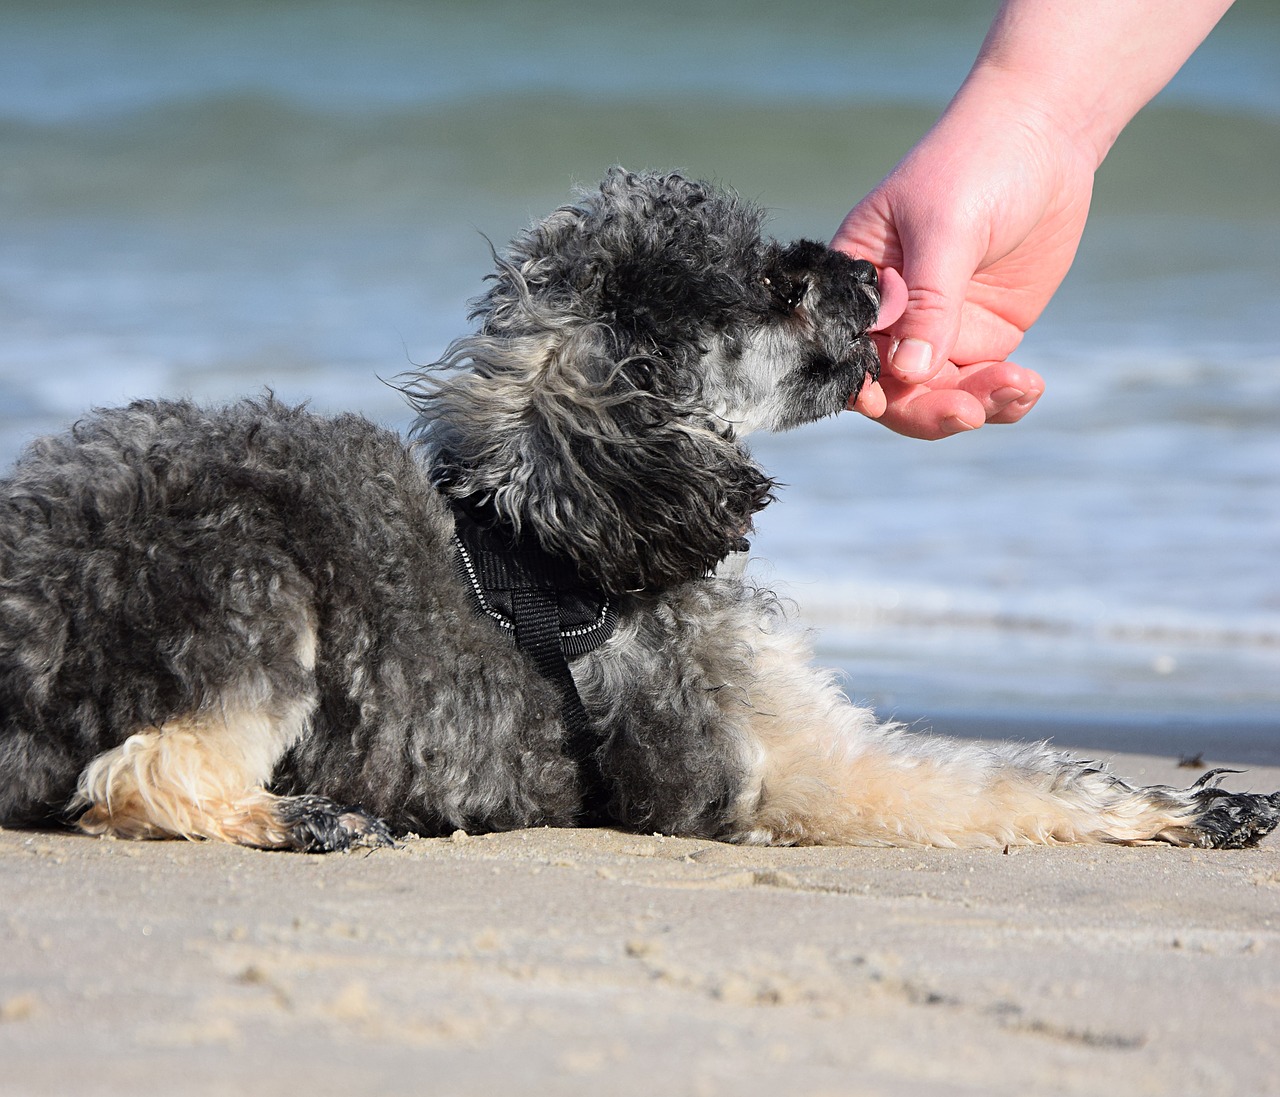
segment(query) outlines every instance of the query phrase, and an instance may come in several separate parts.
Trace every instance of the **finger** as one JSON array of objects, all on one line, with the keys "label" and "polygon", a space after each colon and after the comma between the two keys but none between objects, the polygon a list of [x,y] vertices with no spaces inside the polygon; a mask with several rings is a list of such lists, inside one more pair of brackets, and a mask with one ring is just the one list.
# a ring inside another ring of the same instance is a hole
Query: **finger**
[{"label": "finger", "polygon": [[908,240],[903,255],[902,275],[908,288],[906,309],[890,331],[895,341],[887,363],[888,374],[906,382],[920,385],[935,376],[947,363],[959,335],[962,311],[967,289],[976,269],[977,262],[962,235],[958,238],[941,233],[922,237],[922,244]]},{"label": "finger", "polygon": [[918,439],[935,440],[979,428],[987,421],[982,403],[977,397],[961,389],[949,388],[935,390],[917,386],[896,386],[891,383],[885,383],[886,409],[877,421],[898,433]]},{"label": "finger", "polygon": [[918,386],[934,377],[947,363],[958,334],[966,289],[977,267],[980,254],[974,254],[976,240],[960,226],[935,226],[929,230],[902,234],[900,225],[894,226],[889,213],[877,203],[875,191],[850,212],[831,241],[832,248],[875,262],[888,283],[889,303],[896,307],[897,281],[903,281],[908,289],[905,309],[898,319],[891,321],[884,300],[877,328],[891,328],[887,354],[882,354],[885,376]]},{"label": "finger", "polygon": [[1042,392],[1027,395],[1019,400],[1010,403],[1002,410],[988,417],[988,423],[995,425],[1008,425],[1020,421],[1036,404]]},{"label": "finger", "polygon": [[908,289],[900,273],[892,267],[885,267],[878,272],[881,301],[876,321],[870,330],[877,331],[887,329],[900,319],[905,309],[908,299]]},{"label": "finger", "polygon": [[987,422],[993,424],[1017,423],[1035,404],[1044,391],[1044,381],[1037,372],[1006,362],[976,365],[958,369],[954,385],[976,397],[982,404]]},{"label": "finger", "polygon": [[849,402],[848,409],[859,412],[870,419],[877,419],[885,412],[887,401],[882,387],[875,381],[868,380],[862,386],[855,398]]}]

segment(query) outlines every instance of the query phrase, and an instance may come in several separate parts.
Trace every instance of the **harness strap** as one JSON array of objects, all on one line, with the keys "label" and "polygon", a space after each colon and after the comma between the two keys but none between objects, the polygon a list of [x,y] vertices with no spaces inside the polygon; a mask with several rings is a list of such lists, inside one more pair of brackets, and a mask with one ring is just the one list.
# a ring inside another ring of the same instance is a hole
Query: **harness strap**
[{"label": "harness strap", "polygon": [[541,675],[559,690],[561,698],[561,715],[567,731],[567,753],[577,764],[581,778],[584,815],[592,821],[602,821],[606,816],[607,798],[604,781],[595,753],[596,741],[591,729],[590,720],[574,682],[561,640],[559,624],[559,600],[553,592],[533,589],[520,589],[512,592],[512,615],[516,646],[528,655]]},{"label": "harness strap", "polygon": [[606,822],[607,790],[595,753],[598,743],[569,667],[569,658],[588,653],[610,638],[617,624],[617,614],[607,597],[586,587],[569,561],[548,555],[536,542],[527,538],[518,540],[492,523],[483,526],[457,500],[450,500],[455,516],[456,570],[467,585],[475,608],[505,631],[561,697],[561,715],[567,734],[564,751],[579,769],[584,822]]},{"label": "harness strap", "polygon": [[[607,823],[608,791],[596,755],[599,743],[571,673],[569,661],[596,649],[612,636],[618,621],[617,612],[607,594],[584,583],[570,559],[549,555],[533,537],[518,537],[475,499],[449,499],[455,518],[455,567],[460,580],[466,584],[475,610],[495,623],[531,661],[542,677],[557,689],[561,699],[561,717],[566,730],[565,753],[578,768],[582,798],[582,822],[596,824]],[[744,538],[737,538],[717,572],[724,578],[737,577],[750,546]]]}]

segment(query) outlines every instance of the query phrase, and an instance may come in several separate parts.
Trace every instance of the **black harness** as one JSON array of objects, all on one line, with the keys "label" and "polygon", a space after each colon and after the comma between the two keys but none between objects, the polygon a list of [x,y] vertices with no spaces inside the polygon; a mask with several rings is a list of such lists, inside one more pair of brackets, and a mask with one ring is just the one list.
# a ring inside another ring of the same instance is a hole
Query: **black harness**
[{"label": "black harness", "polygon": [[[571,560],[548,554],[532,535],[517,536],[511,527],[474,499],[450,498],[449,502],[455,518],[455,571],[467,587],[474,610],[491,621],[530,658],[541,675],[559,691],[562,716],[567,732],[566,753],[578,768],[583,797],[582,822],[599,825],[607,822],[608,791],[596,756],[598,741],[570,671],[569,661],[595,650],[613,635],[618,622],[617,608],[607,593],[584,582]],[[745,537],[735,539],[716,573],[730,576],[742,570],[750,547]]]},{"label": "black harness", "polygon": [[562,717],[568,733],[567,753],[578,767],[581,778],[584,814],[590,822],[604,821],[608,796],[595,754],[597,743],[569,667],[569,660],[591,652],[608,640],[617,626],[617,610],[607,594],[584,583],[571,561],[548,554],[532,536],[517,537],[508,526],[479,517],[465,500],[450,500],[455,519],[455,569],[468,589],[475,610],[495,623],[533,662],[538,672],[560,692]]}]

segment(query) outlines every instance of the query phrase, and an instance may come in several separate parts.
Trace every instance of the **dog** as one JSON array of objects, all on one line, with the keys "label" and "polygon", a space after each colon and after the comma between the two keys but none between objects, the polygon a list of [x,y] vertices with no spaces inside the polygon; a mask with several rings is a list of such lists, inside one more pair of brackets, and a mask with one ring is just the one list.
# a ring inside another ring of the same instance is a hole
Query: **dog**
[{"label": "dog", "polygon": [[0,486],[0,819],[5,826],[71,824],[96,836],[217,839],[268,849],[327,851],[390,843],[400,835],[592,824],[744,843],[1000,846],[1019,843],[1112,842],[1236,848],[1254,843],[1280,822],[1280,797],[1222,790],[1211,773],[1188,789],[1138,787],[1043,745],[969,743],[912,732],[849,702],[830,673],[812,666],[805,639],[774,594],[733,573],[754,516],[777,491],[741,443],[752,430],[782,431],[840,412],[879,367],[870,329],[880,306],[875,268],[808,240],[784,244],[763,237],[761,209],[729,192],[676,174],[632,174],[614,168],[599,187],[522,233],[502,256],[472,314],[477,329],[401,383],[418,416],[410,442],[353,414],[326,419],[265,396],[211,411],[185,401],[143,401],[89,415],[64,434],[35,441]]}]

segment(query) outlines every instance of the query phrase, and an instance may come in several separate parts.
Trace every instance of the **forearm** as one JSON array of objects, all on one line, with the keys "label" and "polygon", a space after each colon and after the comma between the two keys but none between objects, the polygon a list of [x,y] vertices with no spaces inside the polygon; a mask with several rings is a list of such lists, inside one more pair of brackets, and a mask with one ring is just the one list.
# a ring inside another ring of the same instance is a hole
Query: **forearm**
[{"label": "forearm", "polygon": [[968,80],[956,97],[959,106],[972,97],[1001,99],[1003,111],[1027,111],[1035,126],[1040,118],[1052,119],[1063,134],[1092,155],[1099,165],[1124,126],[1169,81],[1232,4],[1227,0],[1005,0],[993,23]]}]

